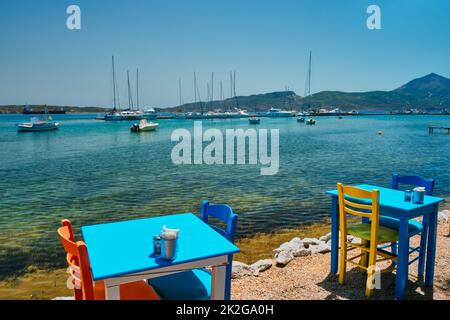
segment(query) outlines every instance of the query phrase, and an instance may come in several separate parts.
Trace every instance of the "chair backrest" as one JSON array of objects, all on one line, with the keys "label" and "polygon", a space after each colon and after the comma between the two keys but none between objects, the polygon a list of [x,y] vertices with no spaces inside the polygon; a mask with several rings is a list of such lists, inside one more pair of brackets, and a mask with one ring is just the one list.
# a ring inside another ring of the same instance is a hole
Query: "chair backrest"
[{"label": "chair backrest", "polygon": [[231,242],[234,243],[235,238],[236,234],[238,215],[235,214],[230,206],[223,204],[210,204],[209,201],[203,201],[201,208],[201,218],[205,223],[209,223],[209,218],[210,216],[220,220],[226,224],[226,231],[216,226],[212,225],[210,226],[212,227]]},{"label": "chair backrest", "polygon": [[74,286],[75,298],[78,300],[94,300],[94,292],[92,275],[88,256],[87,247],[85,243],[81,241],[75,242],[74,239],[73,230],[69,220],[63,220],[62,225],[57,231],[61,242],[67,254],[66,258],[70,269],[69,273]]},{"label": "chair backrest", "polygon": [[435,180],[433,179],[427,179],[420,176],[400,176],[397,174],[393,174],[392,181],[392,189],[399,190],[399,184],[404,184],[421,187],[424,187],[426,191],[426,195],[431,196],[433,195]]},{"label": "chair backrest", "polygon": [[371,191],[366,190],[351,186],[345,186],[341,183],[337,183],[338,191],[341,230],[346,234],[347,222],[347,216],[348,214],[372,220],[371,221],[371,232],[372,238],[378,241],[379,210],[379,191],[375,189]]}]

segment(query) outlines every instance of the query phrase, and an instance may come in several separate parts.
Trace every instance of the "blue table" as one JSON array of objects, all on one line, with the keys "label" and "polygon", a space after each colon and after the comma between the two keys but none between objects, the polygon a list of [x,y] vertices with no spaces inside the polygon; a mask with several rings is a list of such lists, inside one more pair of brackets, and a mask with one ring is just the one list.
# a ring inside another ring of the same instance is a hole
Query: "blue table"
[{"label": "blue table", "polygon": [[[225,269],[228,262],[228,255],[239,252],[238,248],[197,217],[191,213],[174,215],[87,226],[81,227],[82,235],[87,246],[94,281],[105,280],[106,299],[119,300],[120,296],[119,286],[122,284],[166,275],[208,266],[212,267],[212,282],[211,299],[224,300],[225,282]],[[178,253],[175,261],[165,261],[153,255],[153,236],[160,233],[163,225],[175,229],[180,229],[178,244]]]},{"label": "blue table", "polygon": [[[386,216],[396,218],[400,220],[399,227],[399,236],[396,283],[395,295],[397,299],[403,299],[408,277],[409,255],[409,250],[410,246],[409,242],[408,221],[411,219],[423,216],[428,216],[428,239],[426,255],[425,286],[433,287],[434,280],[434,275],[436,244],[438,213],[438,205],[445,199],[429,196],[425,196],[424,204],[416,204],[404,201],[404,192],[400,191],[376,186],[364,184],[356,187],[371,191],[377,188],[380,192],[380,214]],[[338,194],[337,190],[326,191],[332,198],[332,216],[331,273],[338,273],[339,235],[339,213]]]}]

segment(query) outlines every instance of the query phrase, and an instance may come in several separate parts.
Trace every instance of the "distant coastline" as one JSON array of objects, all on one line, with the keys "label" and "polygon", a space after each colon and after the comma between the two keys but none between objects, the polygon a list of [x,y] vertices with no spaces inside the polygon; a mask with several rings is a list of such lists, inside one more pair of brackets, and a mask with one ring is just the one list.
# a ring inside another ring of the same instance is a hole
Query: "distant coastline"
[{"label": "distant coastline", "polygon": [[[394,90],[390,91],[353,92],[323,91],[303,97],[299,96],[293,91],[284,91],[250,95],[246,96],[235,96],[221,100],[198,101],[170,107],[154,107],[157,113],[162,113],[215,112],[219,111],[223,112],[237,110],[245,110],[250,113],[257,113],[266,112],[271,108],[292,111],[306,111],[314,115],[345,115],[416,114],[450,114],[450,79],[432,73],[423,77],[415,79]],[[113,110],[107,107],[91,106],[81,107],[77,106],[23,105],[2,105],[0,109],[0,114],[15,114],[22,113],[25,107],[35,111],[42,111],[46,109],[50,111],[63,111],[67,113],[104,113]]]}]

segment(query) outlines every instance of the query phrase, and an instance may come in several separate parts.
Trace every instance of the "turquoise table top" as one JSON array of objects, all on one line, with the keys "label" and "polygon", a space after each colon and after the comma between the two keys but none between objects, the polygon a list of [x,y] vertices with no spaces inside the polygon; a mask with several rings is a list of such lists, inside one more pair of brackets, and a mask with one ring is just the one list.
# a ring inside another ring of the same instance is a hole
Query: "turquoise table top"
[{"label": "turquoise table top", "polygon": [[[408,202],[404,201],[404,192],[402,191],[387,188],[365,184],[357,185],[356,187],[367,190],[371,191],[374,189],[378,189],[380,192],[380,206],[394,208],[392,209],[408,212],[419,209],[425,206],[436,204],[444,201],[444,199],[436,197],[428,196],[424,196],[424,204],[416,204],[412,202]],[[330,190],[325,193],[332,195],[337,196],[338,194],[337,190]]]},{"label": "turquoise table top", "polygon": [[[192,213],[186,213],[159,217],[87,226],[81,227],[82,235],[87,246],[94,281],[141,272],[160,268],[219,256],[237,253],[239,249]],[[178,253],[176,259],[172,261],[166,261],[153,256],[153,236],[160,233],[164,224],[170,229],[180,229],[178,244]]]}]

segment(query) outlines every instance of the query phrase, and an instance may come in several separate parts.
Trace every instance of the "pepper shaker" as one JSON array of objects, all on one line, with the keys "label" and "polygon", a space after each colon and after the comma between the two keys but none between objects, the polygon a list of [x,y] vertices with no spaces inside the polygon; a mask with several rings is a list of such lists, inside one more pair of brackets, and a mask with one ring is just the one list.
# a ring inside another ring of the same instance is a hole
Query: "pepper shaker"
[{"label": "pepper shaker", "polygon": [[159,235],[155,235],[153,238],[153,253],[158,256],[161,255],[161,237]]}]

